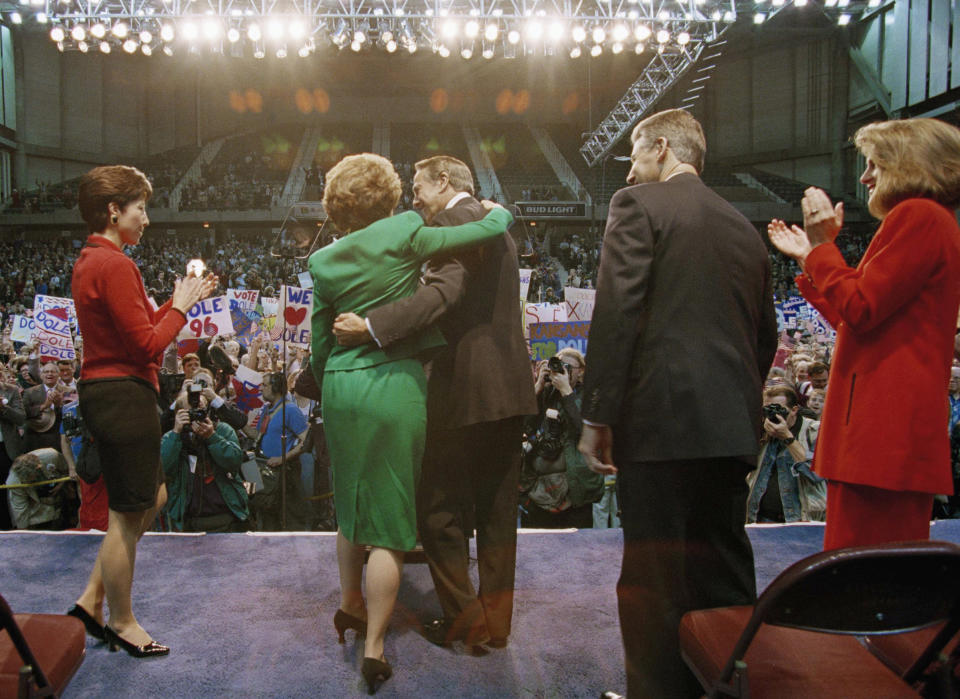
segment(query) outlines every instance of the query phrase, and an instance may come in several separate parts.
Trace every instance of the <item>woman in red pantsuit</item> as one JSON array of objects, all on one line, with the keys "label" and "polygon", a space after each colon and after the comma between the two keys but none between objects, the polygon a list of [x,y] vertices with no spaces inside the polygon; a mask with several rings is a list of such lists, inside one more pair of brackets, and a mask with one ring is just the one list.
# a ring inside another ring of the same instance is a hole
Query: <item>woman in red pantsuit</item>
[{"label": "woman in red pantsuit", "polygon": [[947,428],[949,407],[946,398],[960,295],[960,232],[954,212],[960,203],[960,130],[936,119],[908,119],[871,124],[859,130],[853,140],[868,162],[860,180],[869,190],[869,211],[882,222],[857,268],[848,267],[834,242],[843,220],[842,202],[834,206],[824,191],[809,187],[802,201],[804,229],[775,220],[767,227],[772,243],[798,262],[803,272],[796,280],[801,292],[838,331],[815,460],[815,470],[829,481],[824,549],[928,538],[933,495],[952,490]]}]

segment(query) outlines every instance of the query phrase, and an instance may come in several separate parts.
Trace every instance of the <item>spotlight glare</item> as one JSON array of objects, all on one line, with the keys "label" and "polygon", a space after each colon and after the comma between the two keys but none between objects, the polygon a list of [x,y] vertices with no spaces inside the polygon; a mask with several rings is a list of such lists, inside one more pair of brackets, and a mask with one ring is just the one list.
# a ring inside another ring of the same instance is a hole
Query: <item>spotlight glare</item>
[{"label": "spotlight glare", "polygon": [[456,37],[458,32],[458,27],[456,22],[452,19],[444,21],[441,28],[441,35],[446,39],[452,39]]},{"label": "spotlight glare", "polygon": [[227,38],[230,43],[236,43],[240,38],[240,33],[238,29],[232,26],[227,33]]},{"label": "spotlight glare", "polygon": [[417,43],[412,41],[407,44],[407,47],[408,53],[412,54],[416,52],[418,48]]},{"label": "spotlight glare", "polygon": [[661,44],[665,44],[669,41],[670,37],[669,31],[662,29],[657,32],[656,37],[657,42]]},{"label": "spotlight glare", "polygon": [[471,48],[466,47],[461,50],[461,55],[463,59],[468,60],[472,58],[473,53]]},{"label": "spotlight glare", "polygon": [[298,55],[302,58],[307,58],[310,54],[310,49],[305,45],[298,50]]},{"label": "spotlight glare", "polygon": [[285,47],[281,47],[277,49],[276,53],[276,57],[279,59],[283,59],[287,57],[287,52]]},{"label": "spotlight glare", "polygon": [[35,17],[37,23],[42,24],[46,24],[48,20],[47,14],[44,12],[38,12]]},{"label": "spotlight glare", "polygon": [[71,37],[76,41],[83,41],[86,37],[86,31],[83,25],[78,24],[73,27],[71,31]]},{"label": "spotlight glare", "polygon": [[393,33],[388,30],[381,33],[381,39],[385,44],[390,43],[393,39]]},{"label": "spotlight glare", "polygon": [[153,39],[151,32],[145,30],[140,32],[139,37],[141,44],[150,44]]},{"label": "spotlight glare", "polygon": [[753,20],[755,25],[761,25],[765,21],[766,17],[765,13],[755,13]]},{"label": "spotlight glare", "polygon": [[623,49],[623,44],[619,42],[615,42],[612,46],[612,51],[614,54],[618,54],[622,53]]},{"label": "spotlight glare", "polygon": [[214,19],[207,19],[203,24],[203,33],[205,38],[211,41],[215,40],[222,34],[222,27],[218,21]]},{"label": "spotlight glare", "polygon": [[682,46],[684,46],[688,44],[691,38],[688,32],[682,31],[677,36],[677,43]]},{"label": "spotlight glare", "polygon": [[248,38],[252,41],[259,41],[262,37],[262,32],[258,24],[254,23],[249,26],[247,32]]},{"label": "spotlight glare", "polygon": [[13,24],[18,25],[22,24],[23,18],[22,20],[22,15],[18,12],[14,12],[10,14],[10,20]]},{"label": "spotlight glare", "polygon": [[254,51],[253,55],[255,59],[262,59],[265,57],[265,53],[263,49],[262,48],[258,48]]},{"label": "spotlight glare", "polygon": [[78,48],[81,52],[82,53],[87,53],[89,49],[89,44],[85,41],[81,41],[79,42],[78,43]]},{"label": "spotlight glare", "polygon": [[99,50],[105,54],[110,54],[111,50],[110,44],[106,41],[101,41],[99,45]]},{"label": "spotlight glare", "polygon": [[579,43],[583,42],[586,38],[586,30],[580,25],[576,25],[578,26],[573,27],[571,34],[572,38],[575,42]]},{"label": "spotlight glare", "polygon": [[482,54],[484,58],[488,60],[493,58],[494,56],[494,51],[493,49],[488,47],[483,50]]},{"label": "spotlight glare", "polygon": [[844,14],[839,15],[837,22],[839,26],[845,26],[849,24],[851,19],[851,15],[846,13],[842,13]]},{"label": "spotlight glare", "polygon": [[475,20],[471,20],[466,23],[464,31],[466,37],[473,39],[477,37],[479,33],[479,24]]},{"label": "spotlight glare", "polygon": [[555,21],[550,25],[549,32],[549,37],[552,42],[558,42],[563,39],[565,32],[564,25],[559,21]]},{"label": "spotlight glare", "polygon": [[65,37],[65,33],[63,28],[59,26],[54,26],[51,30],[49,34],[51,40],[58,43],[63,41]]},{"label": "spotlight glare", "polygon": [[645,49],[644,45],[642,42],[638,42],[635,46],[635,54],[639,55],[643,53]]},{"label": "spotlight glare", "polygon": [[444,58],[449,57],[450,53],[450,51],[445,45],[441,45],[438,50],[439,55]]},{"label": "spotlight glare", "polygon": [[365,43],[367,37],[363,31],[359,30],[354,33],[353,42],[361,44]]},{"label": "spotlight glare", "polygon": [[171,57],[173,56],[173,50],[171,46],[164,46],[163,48],[163,52],[166,56]]},{"label": "spotlight glare", "polygon": [[606,33],[602,27],[596,27],[592,33],[592,37],[595,44],[600,44],[604,42],[606,38]]},{"label": "spotlight glare", "polygon": [[122,46],[123,50],[129,54],[134,53],[137,49],[137,43],[132,39],[127,39]]},{"label": "spotlight glare", "polygon": [[299,39],[303,37],[305,33],[305,28],[302,22],[298,20],[295,20],[290,23],[288,32],[290,36],[295,39]]},{"label": "spotlight glare", "polygon": [[269,38],[276,40],[282,38],[284,32],[284,28],[281,22],[277,19],[271,19],[267,25],[267,34]]},{"label": "spotlight glare", "polygon": [[520,38],[519,32],[515,30],[511,30],[508,34],[508,41],[510,44],[515,45],[519,42]]},{"label": "spotlight glare", "polygon": [[496,24],[491,23],[486,26],[484,33],[485,38],[489,41],[496,41],[499,34],[499,30]]},{"label": "spotlight glare", "polygon": [[599,44],[595,44],[591,49],[590,53],[592,57],[597,57],[601,55],[602,51],[602,46]]},{"label": "spotlight glare", "polygon": [[151,56],[152,54],[152,49],[150,45],[148,44],[142,44],[141,49],[142,53],[146,56]]},{"label": "spotlight glare", "polygon": [[614,27],[612,32],[612,36],[615,42],[620,42],[624,41],[627,37],[629,33],[627,28],[624,24],[619,24]]},{"label": "spotlight glare", "polygon": [[362,49],[362,44],[355,40],[351,42],[350,47],[354,52],[358,52]]},{"label": "spotlight glare", "polygon": [[526,28],[526,38],[532,41],[536,41],[541,38],[543,31],[542,25],[539,21],[533,20],[527,23]]},{"label": "spotlight glare", "polygon": [[634,33],[635,36],[638,41],[644,41],[650,37],[652,33],[651,29],[646,25],[641,24],[636,27]]},{"label": "spotlight glare", "polygon": [[162,40],[166,42],[172,41],[175,37],[175,33],[173,25],[169,24],[164,24],[161,28],[160,35]]},{"label": "spotlight glare", "polygon": [[394,53],[397,48],[397,42],[392,39],[386,43],[386,49],[388,53]]},{"label": "spotlight glare", "polygon": [[191,21],[187,21],[181,27],[183,38],[189,41],[195,41],[199,34],[199,31],[196,24]]},{"label": "spotlight glare", "polygon": [[581,55],[581,50],[580,46],[575,46],[571,49],[570,54],[570,58],[579,58]]},{"label": "spotlight glare", "polygon": [[116,37],[120,39],[124,39],[127,37],[129,29],[125,22],[119,22],[112,27],[112,32]]}]

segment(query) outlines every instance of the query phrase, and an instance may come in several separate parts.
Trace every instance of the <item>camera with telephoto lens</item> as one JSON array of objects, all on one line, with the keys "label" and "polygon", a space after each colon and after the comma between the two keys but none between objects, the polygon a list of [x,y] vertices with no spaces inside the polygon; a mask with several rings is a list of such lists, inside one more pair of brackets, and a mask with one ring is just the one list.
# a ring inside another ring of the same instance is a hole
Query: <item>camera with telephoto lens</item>
[{"label": "camera with telephoto lens", "polygon": [[772,403],[763,406],[763,413],[764,417],[772,422],[777,422],[777,418],[785,422],[789,414],[789,410],[780,404]]},{"label": "camera with telephoto lens", "polygon": [[83,421],[80,417],[70,413],[65,413],[62,417],[62,425],[65,436],[70,437],[80,436],[83,423]]}]

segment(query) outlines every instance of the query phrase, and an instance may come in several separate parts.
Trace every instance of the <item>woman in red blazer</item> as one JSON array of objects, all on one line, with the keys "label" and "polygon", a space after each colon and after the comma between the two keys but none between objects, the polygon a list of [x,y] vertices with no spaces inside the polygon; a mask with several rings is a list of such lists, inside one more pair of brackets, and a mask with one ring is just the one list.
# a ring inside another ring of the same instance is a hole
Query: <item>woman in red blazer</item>
[{"label": "woman in red blazer", "polygon": [[953,211],[960,205],[960,130],[936,119],[908,119],[871,124],[857,131],[854,141],[868,161],[860,180],[869,190],[869,211],[882,222],[858,267],[849,268],[833,242],[843,222],[842,202],[834,206],[824,191],[809,187],[802,201],[804,229],[775,220],[767,227],[772,243],[798,262],[803,272],[796,280],[801,292],[838,331],[814,468],[828,480],[828,505],[824,549],[928,538],[933,495],[951,491],[946,390],[949,379],[960,294],[960,231]]}]

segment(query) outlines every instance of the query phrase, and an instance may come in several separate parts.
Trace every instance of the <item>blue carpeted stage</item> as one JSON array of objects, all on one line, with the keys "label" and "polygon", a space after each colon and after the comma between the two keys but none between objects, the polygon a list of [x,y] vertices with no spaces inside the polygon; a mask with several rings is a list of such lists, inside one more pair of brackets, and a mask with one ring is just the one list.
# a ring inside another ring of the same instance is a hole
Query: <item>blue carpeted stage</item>
[{"label": "blue carpeted stage", "polygon": [[[339,602],[334,537],[328,534],[226,535],[147,535],[139,546],[134,594],[135,608],[145,626],[173,651],[168,658],[136,660],[88,639],[87,657],[66,693],[66,697],[343,697],[363,694],[359,673],[363,647],[349,631],[347,645],[339,646],[331,620]],[[514,630],[509,647],[478,658],[430,645],[418,632],[419,621],[439,613],[426,565],[408,565],[386,645],[386,656],[395,666],[395,676],[377,693],[382,696],[423,697],[595,697],[604,689],[622,690],[625,684],[614,593],[622,541],[618,530],[587,530],[572,532],[523,532],[519,538]],[[82,589],[101,539],[97,534],[15,532],[0,534],[0,590],[16,612],[65,612]],[[821,549],[822,525],[749,526],[756,555],[758,587],[762,589],[787,565]],[[960,542],[960,520],[935,523],[932,537]]]}]

